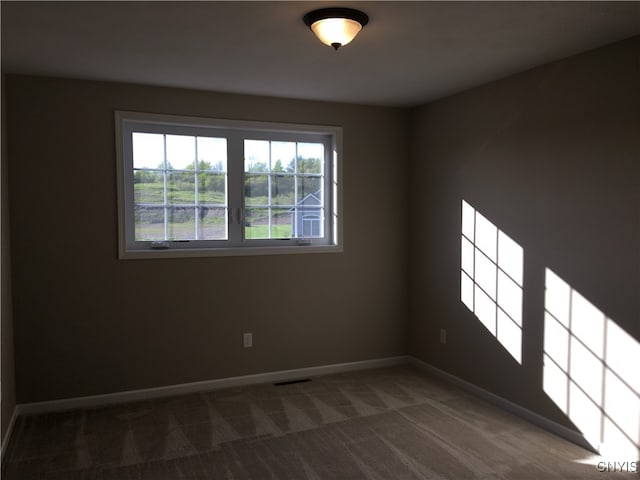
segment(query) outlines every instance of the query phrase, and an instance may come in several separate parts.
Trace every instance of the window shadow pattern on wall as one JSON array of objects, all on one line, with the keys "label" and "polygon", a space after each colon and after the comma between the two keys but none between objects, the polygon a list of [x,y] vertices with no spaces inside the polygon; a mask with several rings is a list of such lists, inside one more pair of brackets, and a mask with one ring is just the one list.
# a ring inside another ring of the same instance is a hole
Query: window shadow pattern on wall
[{"label": "window shadow pattern on wall", "polygon": [[461,271],[461,300],[518,363],[522,362],[521,349],[522,337],[523,283],[523,249],[514,241],[494,225],[468,203],[462,200]]},{"label": "window shadow pattern on wall", "polygon": [[640,344],[551,270],[545,269],[545,300],[543,386],[545,392],[579,429],[590,444],[603,455],[621,460],[636,460],[640,454]]}]

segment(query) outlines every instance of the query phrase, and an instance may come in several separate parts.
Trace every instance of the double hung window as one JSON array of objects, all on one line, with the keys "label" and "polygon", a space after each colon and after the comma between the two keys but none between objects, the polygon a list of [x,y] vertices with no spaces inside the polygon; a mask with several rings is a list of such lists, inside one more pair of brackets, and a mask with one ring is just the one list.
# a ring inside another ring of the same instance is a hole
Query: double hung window
[{"label": "double hung window", "polygon": [[125,258],[309,252],[339,249],[340,227],[338,176],[338,158],[341,130],[335,127],[245,122],[123,112],[116,112],[120,235],[120,257]]}]

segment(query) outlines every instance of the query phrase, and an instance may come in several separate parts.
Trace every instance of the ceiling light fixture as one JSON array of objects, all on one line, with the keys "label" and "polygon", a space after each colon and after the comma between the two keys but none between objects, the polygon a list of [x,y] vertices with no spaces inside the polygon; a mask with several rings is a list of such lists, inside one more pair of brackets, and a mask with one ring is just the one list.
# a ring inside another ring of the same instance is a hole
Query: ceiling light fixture
[{"label": "ceiling light fixture", "polygon": [[308,26],[325,45],[332,46],[335,50],[351,42],[360,31],[369,21],[369,17],[364,13],[356,9],[334,7],[336,8],[325,8],[312,11],[303,16],[304,23]]}]

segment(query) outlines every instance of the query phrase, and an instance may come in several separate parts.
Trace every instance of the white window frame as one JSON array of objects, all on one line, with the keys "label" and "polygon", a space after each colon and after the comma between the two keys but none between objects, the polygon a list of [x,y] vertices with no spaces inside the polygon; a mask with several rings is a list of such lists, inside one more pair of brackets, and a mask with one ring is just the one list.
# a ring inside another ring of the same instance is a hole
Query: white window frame
[{"label": "white window frame", "polygon": [[[119,259],[194,257],[337,252],[342,252],[342,208],[341,169],[342,127],[231,120],[119,111],[115,111],[115,118],[118,201]],[[228,240],[161,241],[161,250],[157,242],[135,240],[135,231],[132,132],[179,134],[222,137],[227,138],[227,168]],[[244,172],[243,143],[244,139],[259,140],[309,142],[321,142],[325,145],[324,172],[324,197],[325,221],[323,238],[259,239],[243,239],[244,213],[243,176]]]}]

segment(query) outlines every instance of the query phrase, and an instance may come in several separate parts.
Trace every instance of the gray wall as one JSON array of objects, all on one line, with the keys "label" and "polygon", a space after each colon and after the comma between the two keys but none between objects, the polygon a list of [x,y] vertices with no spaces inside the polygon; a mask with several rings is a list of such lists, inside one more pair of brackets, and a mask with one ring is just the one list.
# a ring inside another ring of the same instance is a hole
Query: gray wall
[{"label": "gray wall", "polygon": [[[18,76],[7,76],[7,108],[11,181],[11,220],[17,393],[19,403],[98,394],[271,371],[400,355],[406,353],[405,332],[408,303],[407,184],[409,114],[407,110],[210,93],[129,85]],[[119,261],[117,255],[116,180],[113,113],[115,109],[236,119],[336,125],[343,126],[344,253],[271,256]],[[242,332],[254,333],[254,348],[242,349]]]},{"label": "gray wall", "polygon": [[[406,110],[209,93],[118,84],[10,76],[6,85],[11,183],[11,218],[17,393],[19,403],[48,400],[409,353],[565,425],[571,424],[542,391],[544,268],[552,269],[635,338],[640,338],[640,210],[640,57],[639,37],[557,62],[414,109],[412,119]],[[257,120],[342,125],[344,129],[345,252],[341,254],[117,261],[117,233],[113,109]],[[464,198],[525,249],[525,276],[523,364],[518,366],[459,300],[460,202]],[[241,349],[241,333],[253,331],[255,348]],[[438,344],[438,329],[448,329],[448,345]],[[309,313],[302,317],[289,313],[304,309]],[[374,210],[369,204],[384,199]]]},{"label": "gray wall", "polygon": [[[426,105],[414,111],[412,144],[411,279],[412,296],[409,329],[410,353],[438,367],[559,422],[571,425],[542,391],[544,272],[547,266],[636,339],[640,339],[640,209],[640,36],[629,40],[557,62]],[[460,200],[465,199],[525,249],[523,363],[519,366],[460,301]],[[439,344],[439,328],[448,330],[448,344]]]},{"label": "gray wall", "polygon": [[2,208],[1,215],[1,257],[0,264],[1,268],[0,289],[1,322],[0,327],[1,347],[1,401],[0,424],[0,439],[4,439],[16,405],[15,384],[13,328],[11,293],[11,267],[9,233],[8,185],[7,164],[7,152],[5,110],[5,78],[3,74],[2,79],[2,138],[0,171]]}]

